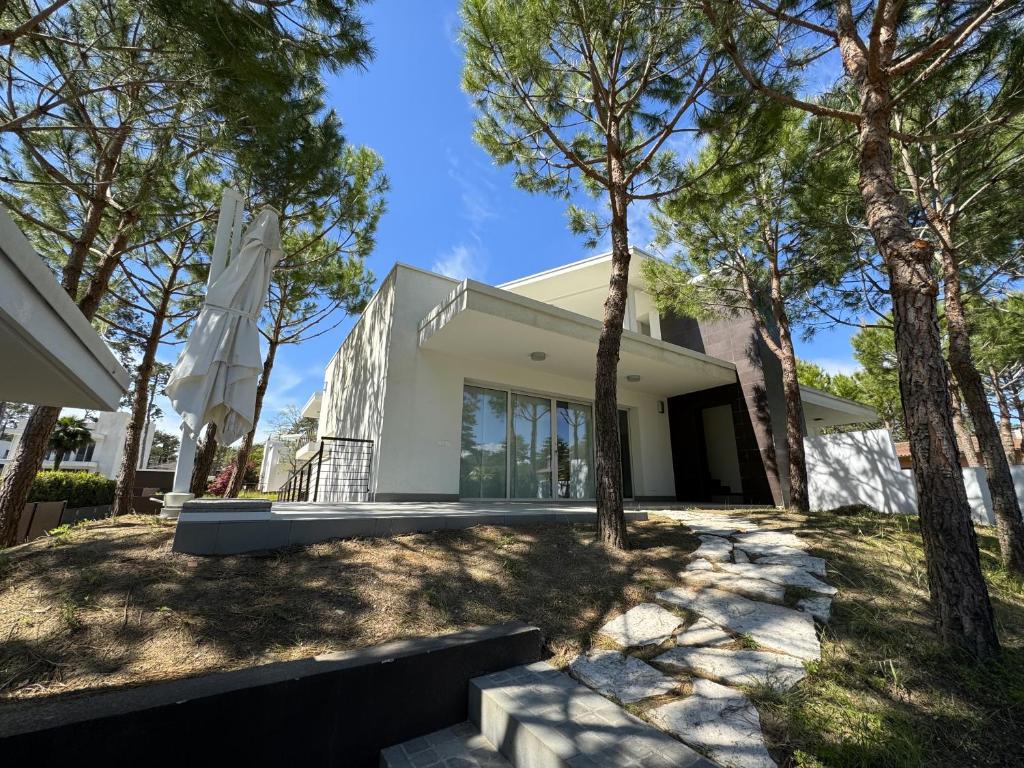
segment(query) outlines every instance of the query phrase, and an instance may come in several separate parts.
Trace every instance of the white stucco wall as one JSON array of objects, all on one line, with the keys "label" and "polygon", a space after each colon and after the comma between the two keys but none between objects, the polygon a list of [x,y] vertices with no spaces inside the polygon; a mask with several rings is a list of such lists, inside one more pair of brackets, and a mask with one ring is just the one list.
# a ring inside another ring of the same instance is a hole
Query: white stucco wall
[{"label": "white stucco wall", "polygon": [[[568,398],[582,402],[593,401],[593,381],[563,377],[531,368],[529,364],[513,365],[453,355],[419,348],[418,325],[426,314],[449,295],[458,282],[398,264],[327,369],[319,434],[375,439],[376,445],[371,487],[376,496],[433,494],[451,496],[458,495],[463,387],[465,382]],[[674,496],[675,492],[667,413],[658,413],[658,397],[621,388],[618,403],[629,412],[635,496]],[[373,307],[387,293],[387,302]]]},{"label": "white stucco wall", "polygon": [[[900,468],[891,437],[887,430],[882,429],[805,438],[811,507],[817,509],[827,509],[850,504],[865,504],[884,512],[900,514],[916,514],[916,491],[912,470]],[[984,467],[963,467],[962,471],[973,518],[980,523],[993,524],[992,506]],[[1018,498],[1024,507],[1024,466],[1011,466],[1011,472]]]},{"label": "white stucco wall", "polygon": [[263,492],[277,492],[288,478],[293,469],[291,458],[295,450],[294,446],[283,441],[271,438],[266,441],[264,448],[263,460],[260,468],[258,488]]}]

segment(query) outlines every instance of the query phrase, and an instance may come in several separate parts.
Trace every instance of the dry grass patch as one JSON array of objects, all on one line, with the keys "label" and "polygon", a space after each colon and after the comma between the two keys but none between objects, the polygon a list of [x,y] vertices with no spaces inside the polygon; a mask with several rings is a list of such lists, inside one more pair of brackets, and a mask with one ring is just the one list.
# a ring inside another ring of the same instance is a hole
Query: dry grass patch
[{"label": "dry grass patch", "polygon": [[922,547],[916,519],[847,510],[846,514],[783,515],[775,512],[751,515],[762,525],[789,528],[807,540],[812,554],[826,558],[829,582],[841,590],[834,600],[831,623],[822,632],[822,660],[809,665],[810,674],[791,692],[780,694],[767,690],[752,690],[773,752],[783,766],[1024,766],[1024,588],[999,566],[994,528],[978,528],[983,566],[996,614],[1004,653],[998,661],[981,665],[942,649],[933,627]]},{"label": "dry grass patch", "polygon": [[596,629],[612,616],[674,584],[676,571],[699,542],[675,522],[654,520],[629,524],[632,551],[611,553],[594,544],[593,526],[548,525],[511,528],[490,527],[371,540],[334,541],[265,555],[194,557],[170,552],[173,529],[151,518],[127,517],[77,526],[56,538],[34,542],[0,556],[0,708],[13,707],[25,699],[61,693],[171,679],[377,644],[385,641],[519,619],[541,627],[555,661],[567,658],[588,645]]}]

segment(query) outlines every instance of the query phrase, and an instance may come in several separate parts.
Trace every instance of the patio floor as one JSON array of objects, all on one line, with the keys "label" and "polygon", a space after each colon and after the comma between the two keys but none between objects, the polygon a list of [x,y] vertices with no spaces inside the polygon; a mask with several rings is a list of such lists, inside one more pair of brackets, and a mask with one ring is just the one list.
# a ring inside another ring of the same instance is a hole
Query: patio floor
[{"label": "patio floor", "polygon": [[[197,554],[232,554],[314,543],[336,538],[379,537],[449,529],[460,529],[478,525],[525,525],[543,523],[592,523],[597,510],[593,503],[546,503],[495,501],[469,502],[342,502],[336,503],[276,502],[268,509],[257,502],[218,500],[196,506],[192,501],[179,517],[174,544],[175,551]],[[646,520],[650,510],[693,508],[694,504],[651,503],[626,507],[627,520]]]}]

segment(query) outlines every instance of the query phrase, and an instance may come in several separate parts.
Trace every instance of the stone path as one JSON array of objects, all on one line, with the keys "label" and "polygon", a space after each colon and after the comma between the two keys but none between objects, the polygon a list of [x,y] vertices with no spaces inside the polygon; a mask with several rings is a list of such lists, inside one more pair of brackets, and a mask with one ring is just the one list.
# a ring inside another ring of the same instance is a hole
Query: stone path
[{"label": "stone path", "polygon": [[602,641],[622,650],[593,650],[571,661],[570,670],[580,681],[613,700],[638,706],[646,720],[728,768],[772,768],[776,765],[766,749],[757,711],[740,687],[763,684],[780,691],[794,686],[806,675],[805,661],[820,659],[820,646],[814,621],[828,622],[835,589],[822,580],[826,573],[825,560],[809,555],[801,538],[793,532],[766,529],[749,520],[725,514],[692,510],[668,510],[656,513],[680,522],[700,537],[700,545],[679,573],[679,586],[657,593],[657,603],[642,603],[608,622],[598,631]]}]

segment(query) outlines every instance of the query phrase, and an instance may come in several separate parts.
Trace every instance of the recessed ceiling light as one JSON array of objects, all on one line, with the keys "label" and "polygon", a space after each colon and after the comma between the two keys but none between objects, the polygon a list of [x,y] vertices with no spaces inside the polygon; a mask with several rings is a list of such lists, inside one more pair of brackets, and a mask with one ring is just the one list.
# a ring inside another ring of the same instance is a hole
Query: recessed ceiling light
[{"label": "recessed ceiling light", "polygon": [[539,362],[545,360],[547,356],[545,352],[541,351],[535,351],[530,353],[531,360]]}]

